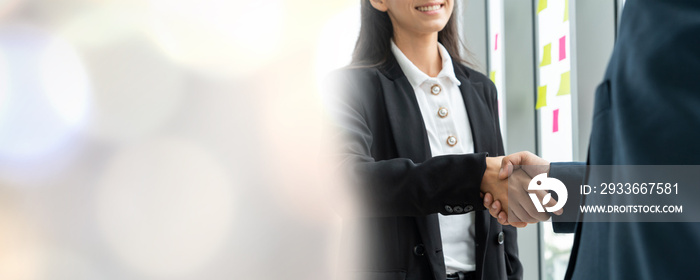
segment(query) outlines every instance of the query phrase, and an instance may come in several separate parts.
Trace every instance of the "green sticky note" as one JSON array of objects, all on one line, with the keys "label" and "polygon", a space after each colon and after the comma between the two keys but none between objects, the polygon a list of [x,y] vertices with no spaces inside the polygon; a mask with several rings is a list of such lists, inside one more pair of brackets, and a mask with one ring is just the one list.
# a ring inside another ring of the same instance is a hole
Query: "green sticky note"
[{"label": "green sticky note", "polygon": [[571,93],[570,86],[570,71],[568,71],[562,74],[561,73],[561,77],[559,89],[557,96],[569,95]]},{"label": "green sticky note", "polygon": [[536,109],[539,109],[543,107],[547,106],[546,100],[547,90],[547,86],[546,85],[538,87],[537,94]]},{"label": "green sticky note", "polygon": [[569,20],[569,0],[564,0],[565,7],[564,10],[564,19],[563,21],[565,22]]},{"label": "green sticky note", "polygon": [[491,80],[495,85],[496,82],[496,71],[491,71],[489,76]]},{"label": "green sticky note", "polygon": [[539,0],[538,4],[537,13],[538,14],[543,10],[546,8],[547,8],[547,0]]},{"label": "green sticky note", "polygon": [[542,61],[539,66],[541,67],[544,66],[549,65],[551,62],[551,43],[544,46],[542,57]]}]

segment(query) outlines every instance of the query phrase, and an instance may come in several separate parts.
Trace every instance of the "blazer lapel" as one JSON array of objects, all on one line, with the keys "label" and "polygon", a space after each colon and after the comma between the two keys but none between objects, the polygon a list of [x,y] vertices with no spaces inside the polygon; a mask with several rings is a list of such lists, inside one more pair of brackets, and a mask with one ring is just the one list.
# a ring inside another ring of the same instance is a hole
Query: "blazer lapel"
[{"label": "blazer lapel", "polygon": [[461,84],[459,87],[464,101],[472,133],[474,144],[474,152],[489,152],[491,156],[499,156],[495,154],[498,150],[494,145],[493,136],[497,135],[493,123],[493,118],[491,114],[491,110],[485,96],[478,92],[484,92],[483,83],[472,83],[466,74],[459,65],[454,65],[456,75]]},{"label": "blazer lapel", "polygon": [[[483,83],[472,83],[469,78],[467,73],[462,69],[461,65],[454,64],[455,73],[461,84],[459,87],[464,101],[472,133],[474,144],[474,152],[489,152],[489,156],[497,156],[498,149],[494,144],[492,137],[496,134],[496,128],[492,125],[493,121],[489,105],[484,95],[478,92],[484,93]],[[476,227],[475,238],[475,242],[479,243],[484,245],[477,247],[477,252],[476,256],[482,256],[482,258],[477,260],[477,270],[483,274],[483,266],[488,248],[489,243],[487,239],[489,235],[491,224],[490,214],[484,211],[476,212],[475,219]]]},{"label": "blazer lapel", "polygon": [[424,161],[431,157],[430,147],[428,141],[424,123],[415,95],[412,93],[413,89],[405,76],[394,80],[382,79],[382,84],[388,115],[391,125],[392,132],[399,157],[409,158],[415,162],[419,163]]},{"label": "blazer lapel", "polygon": [[[384,76],[380,76],[385,102],[398,155],[412,160],[416,163],[423,162],[431,157],[430,147],[420,109],[412,87],[396,61],[392,56],[381,71]],[[416,217],[416,222],[423,241],[427,249],[431,250],[442,247],[439,223],[437,213],[426,216]],[[430,259],[435,279],[445,279],[444,259],[441,254],[426,254]]]}]

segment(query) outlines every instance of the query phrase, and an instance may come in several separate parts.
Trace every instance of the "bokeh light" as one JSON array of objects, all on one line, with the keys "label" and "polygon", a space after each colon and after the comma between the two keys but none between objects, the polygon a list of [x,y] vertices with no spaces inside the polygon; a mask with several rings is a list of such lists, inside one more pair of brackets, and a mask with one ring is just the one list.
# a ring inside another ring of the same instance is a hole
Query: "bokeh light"
[{"label": "bokeh light", "polygon": [[217,257],[231,232],[233,219],[233,195],[229,173],[224,170],[218,160],[205,150],[192,143],[180,139],[162,138],[130,147],[117,153],[107,166],[97,190],[95,200],[96,218],[108,247],[126,267],[149,277],[172,277],[195,272]]},{"label": "bokeh light", "polygon": [[17,25],[0,28],[0,64],[0,80],[4,84],[0,91],[0,98],[3,102],[0,108],[0,159],[25,160],[46,154],[66,144],[65,142],[80,129],[85,120],[88,111],[89,87],[88,80],[81,61],[70,44],[60,38],[40,29],[29,26]]},{"label": "bokeh light", "polygon": [[[0,0],[0,209],[0,279],[260,279],[271,276],[288,279],[327,279],[336,264],[335,251],[341,228],[333,210],[337,186],[329,187],[323,179],[331,165],[319,158],[320,146],[330,145],[321,132],[325,120],[316,85],[318,72],[340,67],[350,59],[336,56],[336,51],[349,54],[354,42],[339,42],[341,32],[353,33],[341,23],[354,15],[337,15],[356,7],[357,0],[319,1],[274,0],[265,2],[210,0],[97,0],[14,0],[17,4],[3,16]],[[9,215],[1,213],[10,207],[6,200],[18,202]],[[277,271],[269,271],[270,263],[277,264]],[[323,27],[330,20],[335,27]],[[318,56],[317,49],[328,51]]]},{"label": "bokeh light", "polygon": [[331,71],[346,66],[351,62],[352,54],[360,27],[360,5],[348,5],[350,6],[332,17],[324,26],[320,34],[317,49],[316,68],[316,72],[319,82],[319,87],[321,87],[323,81]]},{"label": "bokeh light", "polygon": [[0,20],[1,20],[7,15],[13,12],[21,3],[25,1],[26,0],[3,0],[1,1],[0,2]]},{"label": "bokeh light", "polygon": [[89,133],[104,141],[117,143],[136,140],[153,135],[160,128],[171,119],[180,105],[183,97],[186,80],[181,69],[175,66],[161,55],[145,37],[136,36],[99,48],[86,50],[86,63],[90,71],[93,85],[92,114],[89,125]]},{"label": "bokeh light", "polygon": [[17,200],[18,196],[0,189],[0,249],[0,279],[40,279],[42,264],[41,258],[38,252],[41,248],[40,243],[40,238],[35,227],[32,226],[30,221],[22,217]]},{"label": "bokeh light", "polygon": [[282,47],[280,39],[282,35],[284,16],[284,3],[280,0],[265,1],[263,6],[260,2],[237,0],[232,1],[214,0],[148,0],[152,15],[150,29],[150,34],[156,41],[159,47],[171,58],[180,63],[212,75],[226,76],[235,75],[247,75],[276,58]]},{"label": "bokeh light", "polygon": [[76,42],[77,47],[83,54],[92,84],[91,117],[88,124],[88,133],[96,138],[109,143],[119,143],[133,141],[152,135],[170,119],[179,107],[183,98],[186,81],[183,70],[164,56],[143,29],[144,16],[136,11],[132,16],[127,11],[103,9],[89,9],[76,18],[61,26],[60,33]]}]

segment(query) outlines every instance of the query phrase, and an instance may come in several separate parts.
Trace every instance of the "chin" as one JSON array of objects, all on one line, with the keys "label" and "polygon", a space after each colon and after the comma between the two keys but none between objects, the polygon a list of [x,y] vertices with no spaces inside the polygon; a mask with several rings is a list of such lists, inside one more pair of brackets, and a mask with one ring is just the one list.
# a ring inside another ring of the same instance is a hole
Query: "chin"
[{"label": "chin", "polygon": [[417,28],[423,32],[421,33],[430,33],[442,31],[445,27],[446,26],[446,22],[436,22],[432,23],[428,23],[423,25],[422,28]]}]

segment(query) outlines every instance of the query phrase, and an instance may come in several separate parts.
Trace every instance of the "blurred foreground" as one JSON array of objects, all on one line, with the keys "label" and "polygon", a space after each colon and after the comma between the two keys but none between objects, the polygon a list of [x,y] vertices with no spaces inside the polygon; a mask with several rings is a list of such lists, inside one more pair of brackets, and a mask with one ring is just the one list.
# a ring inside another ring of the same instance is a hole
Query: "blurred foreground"
[{"label": "blurred foreground", "polygon": [[345,32],[341,41],[322,37],[337,33],[325,27],[351,15],[354,1],[297,1],[145,0],[141,1],[47,0],[0,0],[0,279],[273,279],[328,279],[338,261],[336,254],[341,222],[334,210],[334,190],[328,186],[327,165],[319,154],[325,146],[322,125],[327,120],[320,101],[318,86],[326,71],[348,62],[335,54],[337,44],[351,51],[356,33]]}]

